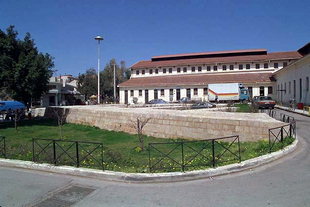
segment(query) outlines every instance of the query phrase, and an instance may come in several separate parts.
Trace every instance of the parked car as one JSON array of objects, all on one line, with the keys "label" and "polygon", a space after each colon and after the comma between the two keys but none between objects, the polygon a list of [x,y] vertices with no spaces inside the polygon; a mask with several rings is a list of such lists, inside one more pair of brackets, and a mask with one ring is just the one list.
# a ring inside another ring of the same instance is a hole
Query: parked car
[{"label": "parked car", "polygon": [[213,108],[217,106],[216,105],[209,102],[198,102],[200,103],[196,103],[191,106],[192,109],[209,108]]},{"label": "parked car", "polygon": [[260,109],[274,109],[274,107],[276,103],[270,96],[255,96],[252,101],[254,105],[255,106]]},{"label": "parked car", "polygon": [[191,98],[186,97],[182,97],[179,101],[181,103],[193,103],[196,101],[189,99]]},{"label": "parked car", "polygon": [[148,104],[166,104],[169,102],[167,102],[162,99],[154,99],[150,101],[149,100]]}]

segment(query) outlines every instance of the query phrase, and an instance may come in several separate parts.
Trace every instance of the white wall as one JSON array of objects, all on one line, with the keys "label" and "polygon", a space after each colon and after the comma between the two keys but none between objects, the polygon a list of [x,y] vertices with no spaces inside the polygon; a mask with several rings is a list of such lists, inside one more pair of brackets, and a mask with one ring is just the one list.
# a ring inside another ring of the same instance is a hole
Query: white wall
[{"label": "white wall", "polygon": [[[210,73],[216,73],[221,72],[225,73],[243,71],[256,71],[277,70],[283,68],[283,63],[285,62],[288,64],[292,63],[295,60],[280,60],[278,61],[274,60],[276,61],[262,62],[254,62],[232,63],[210,64],[187,65],[181,66],[162,67],[158,67],[158,74],[155,74],[155,68],[154,68],[132,69],[131,76],[132,78],[147,77],[161,76],[172,75],[193,74]],[[243,64],[243,69],[239,71],[239,64]],[[264,68],[264,63],[268,63],[269,68]],[[234,70],[230,70],[229,67],[230,65],[234,65]],[[260,63],[260,69],[256,69],[256,64]],[[278,68],[274,68],[274,63],[278,63]],[[246,64],[250,64],[250,69],[246,69]],[[211,66],[211,71],[207,71],[207,66]],[[183,67],[187,67],[187,72],[183,72]],[[225,72],[223,69],[223,65],[226,65],[227,68]],[[214,71],[213,68],[216,64],[217,68],[217,71]],[[195,72],[192,72],[191,68],[195,66]],[[198,67],[202,67],[202,71],[198,72]],[[178,68],[182,69],[180,73],[177,72],[177,68]],[[169,68],[172,68],[172,73],[169,73]],[[136,70],[139,70],[139,75],[136,75]],[[151,74],[148,72],[152,69],[153,73]],[[166,69],[166,73],[162,73],[164,69]],[[142,74],[142,70],[144,70],[146,74]]]},{"label": "white wall", "polygon": [[[276,95],[277,100],[285,104],[288,104],[291,99],[295,99],[298,103],[303,103],[307,105],[310,105],[310,96],[309,81],[307,84],[307,78],[310,79],[310,55],[307,55],[307,56],[301,59],[289,66],[279,71],[275,74],[275,77],[277,81],[277,85],[281,91],[277,91],[277,97]],[[294,96],[294,79],[296,83],[296,89],[295,98]],[[302,86],[300,89],[300,78],[302,82]],[[291,83],[291,91],[289,88],[289,83]],[[300,96],[300,91],[302,92],[302,96]],[[286,86],[286,91],[284,91],[285,90],[285,84]],[[282,85],[282,89],[281,89],[281,85]]]}]

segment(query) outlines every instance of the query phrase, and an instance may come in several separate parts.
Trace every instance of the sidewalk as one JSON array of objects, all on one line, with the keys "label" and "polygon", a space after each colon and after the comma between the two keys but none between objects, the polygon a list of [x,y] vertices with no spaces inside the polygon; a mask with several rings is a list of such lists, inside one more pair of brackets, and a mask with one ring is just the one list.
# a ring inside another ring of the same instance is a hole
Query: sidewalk
[{"label": "sidewalk", "polygon": [[287,111],[298,114],[308,116],[310,117],[310,111],[303,110],[299,109],[292,110],[291,108],[283,106],[276,105],[275,108],[281,109]]}]

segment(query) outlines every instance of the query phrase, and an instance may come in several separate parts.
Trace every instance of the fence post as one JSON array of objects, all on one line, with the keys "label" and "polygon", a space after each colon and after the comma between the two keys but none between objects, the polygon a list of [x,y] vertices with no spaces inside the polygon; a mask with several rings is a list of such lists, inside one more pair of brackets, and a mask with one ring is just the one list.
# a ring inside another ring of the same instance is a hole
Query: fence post
[{"label": "fence post", "polygon": [[281,127],[281,132],[280,130],[281,136],[281,137],[280,141],[283,142],[283,127]]},{"label": "fence post", "polygon": [[215,141],[216,140],[212,139],[212,163],[213,169],[215,166]]},{"label": "fence post", "polygon": [[36,139],[32,138],[32,161],[35,162],[35,143],[34,145],[35,140]]},{"label": "fence post", "polygon": [[184,145],[183,147],[184,144],[182,140],[181,144],[182,154],[182,171],[184,172],[185,171],[184,164]]},{"label": "fence post", "polygon": [[269,153],[271,153],[271,136],[270,129],[268,129],[269,135]]},{"label": "fence post", "polygon": [[237,135],[238,139],[238,146],[239,158],[239,162],[241,162],[241,156],[240,143],[239,135]]},{"label": "fence post", "polygon": [[4,158],[7,158],[6,151],[6,137],[3,137],[4,141]]},{"label": "fence post", "polygon": [[102,170],[104,170],[104,162],[103,159],[104,161],[103,154],[103,144],[101,144],[101,160]]},{"label": "fence post", "polygon": [[56,156],[56,144],[54,139],[53,141],[53,157],[54,165],[58,164],[57,163]]},{"label": "fence post", "polygon": [[292,137],[292,123],[290,123],[289,128],[289,136]]},{"label": "fence post", "polygon": [[149,172],[151,173],[152,172],[151,167],[151,146],[150,148],[151,144],[149,142],[148,146],[148,150],[149,164]]},{"label": "fence post", "polygon": [[79,150],[78,141],[75,142],[76,146],[76,166],[79,167],[80,167],[79,154]]}]

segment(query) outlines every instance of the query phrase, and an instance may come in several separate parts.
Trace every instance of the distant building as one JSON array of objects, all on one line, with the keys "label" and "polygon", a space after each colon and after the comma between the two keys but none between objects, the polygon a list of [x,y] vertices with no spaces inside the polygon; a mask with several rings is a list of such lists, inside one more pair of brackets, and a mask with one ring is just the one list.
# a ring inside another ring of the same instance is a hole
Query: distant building
[{"label": "distant building", "polygon": [[298,50],[298,51],[303,57],[289,65],[279,70],[274,73],[274,77],[276,80],[276,87],[278,92],[276,99],[281,102],[285,105],[289,105],[290,101],[294,100],[298,103],[302,103],[305,105],[310,105],[310,87],[309,83],[310,73],[310,42],[303,47]]},{"label": "distant building", "polygon": [[52,106],[69,105],[82,104],[80,103],[84,102],[85,98],[78,90],[77,92],[77,79],[75,78],[71,75],[62,75],[64,76],[52,77],[51,77],[48,84],[49,90],[47,93],[42,96],[41,101],[41,106]]},{"label": "distant building", "polygon": [[155,99],[163,99],[166,101],[177,101],[184,97],[192,99],[208,100],[208,84],[217,83],[241,83],[248,88],[250,96],[269,95],[275,98],[277,92],[275,88],[276,83],[273,77],[274,72],[293,63],[304,56],[298,51],[280,52],[268,53],[266,49],[252,49],[248,50],[240,50],[183,54],[156,56],[151,58],[151,60],[141,61],[131,66],[131,78],[117,86],[120,88],[120,103],[128,103],[135,99],[139,103],[146,103],[150,100]]}]

